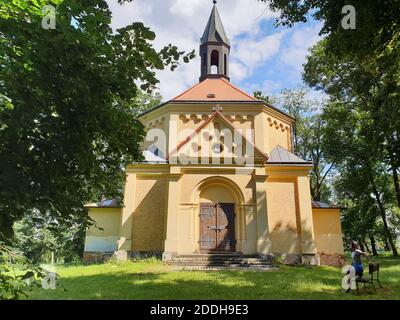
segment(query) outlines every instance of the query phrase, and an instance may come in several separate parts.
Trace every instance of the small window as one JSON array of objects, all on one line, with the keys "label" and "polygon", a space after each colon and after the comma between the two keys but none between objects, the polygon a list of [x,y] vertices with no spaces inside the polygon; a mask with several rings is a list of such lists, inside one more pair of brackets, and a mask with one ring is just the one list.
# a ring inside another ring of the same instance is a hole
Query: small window
[{"label": "small window", "polygon": [[217,50],[213,50],[211,53],[211,74],[218,74],[219,72],[220,61],[219,60],[219,52]]}]

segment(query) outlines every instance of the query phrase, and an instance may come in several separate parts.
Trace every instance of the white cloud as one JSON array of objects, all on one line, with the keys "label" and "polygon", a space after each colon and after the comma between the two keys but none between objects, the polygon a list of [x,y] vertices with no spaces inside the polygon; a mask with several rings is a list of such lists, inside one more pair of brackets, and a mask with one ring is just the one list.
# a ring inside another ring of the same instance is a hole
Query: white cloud
[{"label": "white cloud", "polygon": [[245,66],[250,70],[250,74],[252,74],[255,68],[256,68],[263,64],[270,59],[279,52],[283,36],[288,31],[284,31],[278,32],[269,36],[265,37],[260,40],[249,39],[241,40],[237,45],[233,47],[231,56],[240,61],[241,64]]},{"label": "white cloud", "polygon": [[265,94],[270,95],[274,95],[279,91],[282,89],[283,85],[280,81],[265,80],[262,85],[262,92]]},{"label": "white cloud", "polygon": [[259,26],[262,21],[267,21],[280,15],[276,13],[272,13],[267,6],[267,5],[257,0],[225,0],[218,2],[218,7],[226,30],[229,36],[233,39],[237,36],[243,33],[249,33],[253,35],[259,32]]},{"label": "white cloud", "polygon": [[230,64],[230,75],[235,81],[239,82],[246,78],[249,74],[249,68],[239,62],[231,61]]},{"label": "white cloud", "polygon": [[189,19],[196,15],[199,11],[201,11],[204,6],[204,1],[200,0],[194,0],[190,1],[184,0],[176,0],[172,5],[170,8],[170,12],[174,15],[179,16],[185,19]]},{"label": "white cloud", "polygon": [[255,91],[260,91],[265,95],[267,95],[272,96],[277,94],[286,86],[279,80],[266,80],[261,83],[253,82],[248,82],[243,85],[243,89],[247,92],[249,93],[253,93]]},{"label": "white cloud", "polygon": [[293,31],[291,35],[287,46],[282,51],[280,58],[282,62],[293,69],[292,71],[300,74],[303,68],[302,66],[306,61],[306,57],[308,54],[308,50],[313,44],[322,39],[318,34],[321,28],[321,24],[317,24],[311,27],[300,28]]},{"label": "white cloud", "polygon": [[[271,12],[265,4],[257,0],[218,0],[218,8],[227,34],[231,41],[230,73],[232,81],[237,84],[250,88],[251,78],[256,70],[269,62],[273,58],[280,56],[281,62],[291,68],[293,72],[291,76],[298,75],[308,47],[315,39],[315,29],[298,31],[291,29],[276,30],[268,36],[261,30],[260,23],[267,22],[272,26],[273,19],[279,14]],[[107,0],[113,13],[112,25],[114,29],[138,21],[142,22],[156,33],[157,37],[154,42],[154,46],[159,49],[170,43],[177,45],[180,50],[190,51],[194,49],[198,52],[200,38],[204,30],[212,8],[212,0],[136,0],[129,4],[119,5],[116,0]],[[169,99],[179,94],[184,90],[197,83],[200,73],[200,60],[198,57],[189,64],[183,64],[174,71],[164,70],[157,73],[160,91],[165,100]],[[283,50],[284,39],[289,36],[291,37],[288,47]],[[268,83],[270,88],[272,83]],[[262,88],[266,87],[262,83]]]}]

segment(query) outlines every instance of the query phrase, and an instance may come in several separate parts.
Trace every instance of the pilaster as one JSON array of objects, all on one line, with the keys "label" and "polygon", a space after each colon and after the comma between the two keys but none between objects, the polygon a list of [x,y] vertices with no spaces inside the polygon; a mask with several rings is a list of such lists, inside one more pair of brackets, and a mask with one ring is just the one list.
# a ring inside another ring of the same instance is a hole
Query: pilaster
[{"label": "pilaster", "polygon": [[166,237],[165,242],[165,246],[163,256],[163,260],[169,260],[173,258],[177,253],[179,248],[178,227],[178,213],[179,209],[180,189],[180,179],[182,175],[180,172],[179,168],[171,167],[171,170],[168,176],[168,193],[167,214]]},{"label": "pilaster", "polygon": [[[122,209],[121,225],[120,238],[118,242],[118,251],[128,252],[131,251],[132,245],[132,239],[131,241],[132,233],[132,223],[134,211],[136,188],[136,174],[132,173],[128,173],[124,192],[124,206]],[[120,256],[124,256],[125,254],[121,252]]]},{"label": "pilaster", "polygon": [[266,182],[267,176],[264,168],[256,168],[254,176],[256,192],[256,210],[257,232],[257,252],[262,255],[266,255],[271,253],[271,242],[269,239],[269,233],[268,220],[267,207],[266,186]]}]

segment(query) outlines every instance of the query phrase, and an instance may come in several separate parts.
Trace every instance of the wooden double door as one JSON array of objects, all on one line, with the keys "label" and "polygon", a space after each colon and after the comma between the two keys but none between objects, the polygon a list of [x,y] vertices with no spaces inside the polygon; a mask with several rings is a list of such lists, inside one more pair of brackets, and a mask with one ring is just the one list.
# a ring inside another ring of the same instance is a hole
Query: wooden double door
[{"label": "wooden double door", "polygon": [[235,205],[232,203],[200,203],[200,252],[231,252],[235,251]]}]

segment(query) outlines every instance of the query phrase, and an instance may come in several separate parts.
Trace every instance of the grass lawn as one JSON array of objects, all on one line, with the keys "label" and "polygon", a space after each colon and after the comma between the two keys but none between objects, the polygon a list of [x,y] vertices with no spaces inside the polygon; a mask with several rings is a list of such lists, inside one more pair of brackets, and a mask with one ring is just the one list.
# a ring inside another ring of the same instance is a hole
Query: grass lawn
[{"label": "grass lawn", "polygon": [[68,291],[64,291],[60,288],[53,290],[35,289],[28,299],[400,299],[400,260],[387,256],[381,256],[372,260],[381,263],[381,282],[384,287],[375,293],[371,289],[365,291],[360,295],[349,293],[342,293],[341,284],[342,275],[340,268],[328,267],[299,267],[281,266],[274,270],[265,272],[245,271],[172,271],[170,267],[157,260],[147,260],[138,262],[112,263],[84,266],[60,266],[55,269],[61,277],[60,281]]}]

